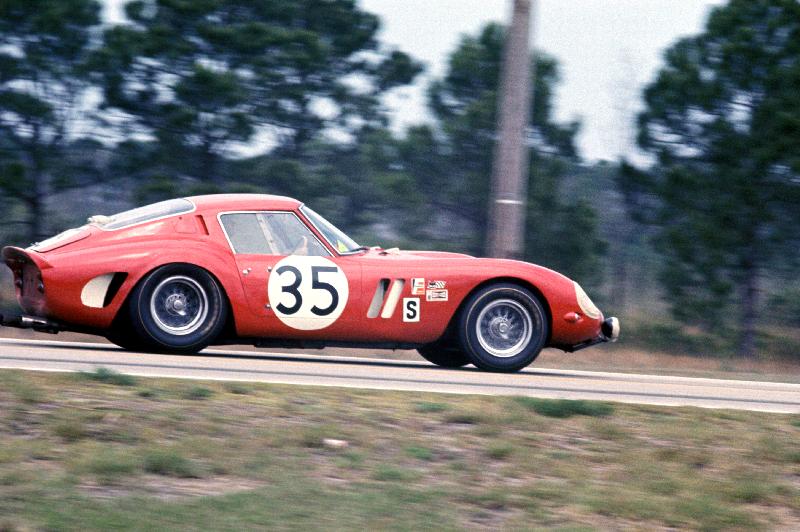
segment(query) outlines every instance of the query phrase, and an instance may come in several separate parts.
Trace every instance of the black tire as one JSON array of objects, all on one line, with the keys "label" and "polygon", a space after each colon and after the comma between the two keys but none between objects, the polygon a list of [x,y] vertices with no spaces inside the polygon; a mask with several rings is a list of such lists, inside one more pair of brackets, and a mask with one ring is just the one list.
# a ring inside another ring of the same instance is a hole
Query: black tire
[{"label": "black tire", "polygon": [[139,337],[135,336],[128,322],[127,327],[128,328],[118,327],[113,328],[106,336],[107,339],[118,346],[129,351],[142,351],[146,350],[146,346],[143,345]]},{"label": "black tire", "polygon": [[418,351],[423,358],[436,365],[447,368],[457,368],[462,367],[470,363],[468,356],[460,348],[444,345],[437,342],[435,343],[427,344],[419,348]]},{"label": "black tire", "polygon": [[143,351],[147,348],[142,344],[141,340],[136,334],[132,327],[127,302],[122,305],[109,330],[106,335],[107,339],[118,346],[129,351]]},{"label": "black tire", "polygon": [[482,288],[467,299],[460,316],[458,333],[466,355],[475,366],[488,371],[499,372],[515,372],[529,365],[539,355],[547,339],[549,328],[548,317],[541,302],[531,291],[521,286],[509,283],[498,283]]},{"label": "black tire", "polygon": [[150,351],[184,354],[196,353],[211,344],[219,335],[225,326],[228,310],[227,301],[217,282],[207,271],[189,264],[171,264],[159,268],[150,273],[134,288],[127,302],[127,310],[134,339],[129,345]]}]

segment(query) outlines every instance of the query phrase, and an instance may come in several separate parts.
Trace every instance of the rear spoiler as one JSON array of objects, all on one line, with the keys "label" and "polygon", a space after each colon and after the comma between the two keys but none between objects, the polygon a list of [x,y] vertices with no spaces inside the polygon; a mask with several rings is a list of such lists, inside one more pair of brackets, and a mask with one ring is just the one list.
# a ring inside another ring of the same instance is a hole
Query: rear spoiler
[{"label": "rear spoiler", "polygon": [[34,251],[26,250],[18,247],[9,246],[2,248],[2,259],[13,271],[16,266],[20,266],[26,262],[30,262],[36,265],[40,271],[52,267],[50,263],[40,254]]}]

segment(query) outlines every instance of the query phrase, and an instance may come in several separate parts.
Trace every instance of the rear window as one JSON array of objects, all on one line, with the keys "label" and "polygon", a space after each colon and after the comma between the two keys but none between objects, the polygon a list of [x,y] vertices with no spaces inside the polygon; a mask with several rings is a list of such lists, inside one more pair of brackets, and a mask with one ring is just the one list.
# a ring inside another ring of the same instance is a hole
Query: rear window
[{"label": "rear window", "polygon": [[194,209],[194,204],[190,201],[186,199],[172,199],[122,212],[97,222],[97,225],[104,230],[115,230],[158,219],[190,212]]}]

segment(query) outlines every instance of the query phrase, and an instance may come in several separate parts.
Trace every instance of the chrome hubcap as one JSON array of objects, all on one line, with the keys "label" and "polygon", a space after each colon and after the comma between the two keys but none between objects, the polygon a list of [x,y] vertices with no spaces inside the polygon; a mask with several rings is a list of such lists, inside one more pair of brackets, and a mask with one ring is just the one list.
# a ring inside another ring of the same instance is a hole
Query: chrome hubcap
[{"label": "chrome hubcap", "polygon": [[192,278],[184,276],[171,276],[161,282],[154,290],[150,302],[150,312],[157,326],[165,332],[175,335],[187,335],[199,329],[203,324],[208,313],[208,297],[202,286]]},{"label": "chrome hubcap", "polygon": [[481,310],[476,323],[477,338],[482,348],[492,355],[501,358],[513,357],[523,351],[530,342],[533,332],[533,322],[530,312],[520,303],[511,299],[500,299],[490,303]]}]

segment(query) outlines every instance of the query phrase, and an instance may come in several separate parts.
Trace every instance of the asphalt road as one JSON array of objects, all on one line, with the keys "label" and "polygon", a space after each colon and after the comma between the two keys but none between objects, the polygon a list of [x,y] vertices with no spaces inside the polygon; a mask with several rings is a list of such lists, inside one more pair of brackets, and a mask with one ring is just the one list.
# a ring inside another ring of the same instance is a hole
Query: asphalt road
[{"label": "asphalt road", "polygon": [[100,366],[137,376],[240,381],[464,394],[519,395],[548,398],[587,399],[661,405],[681,405],[790,413],[800,413],[800,384],[728,380],[545,369],[537,369],[534,365],[517,374],[491,374],[469,367],[457,370],[442,369],[422,361],[392,361],[364,358],[320,356],[301,353],[289,354],[210,349],[196,356],[155,355],[129,352],[104,344],[31,340],[0,339],[0,367],[44,371],[90,371]]}]

